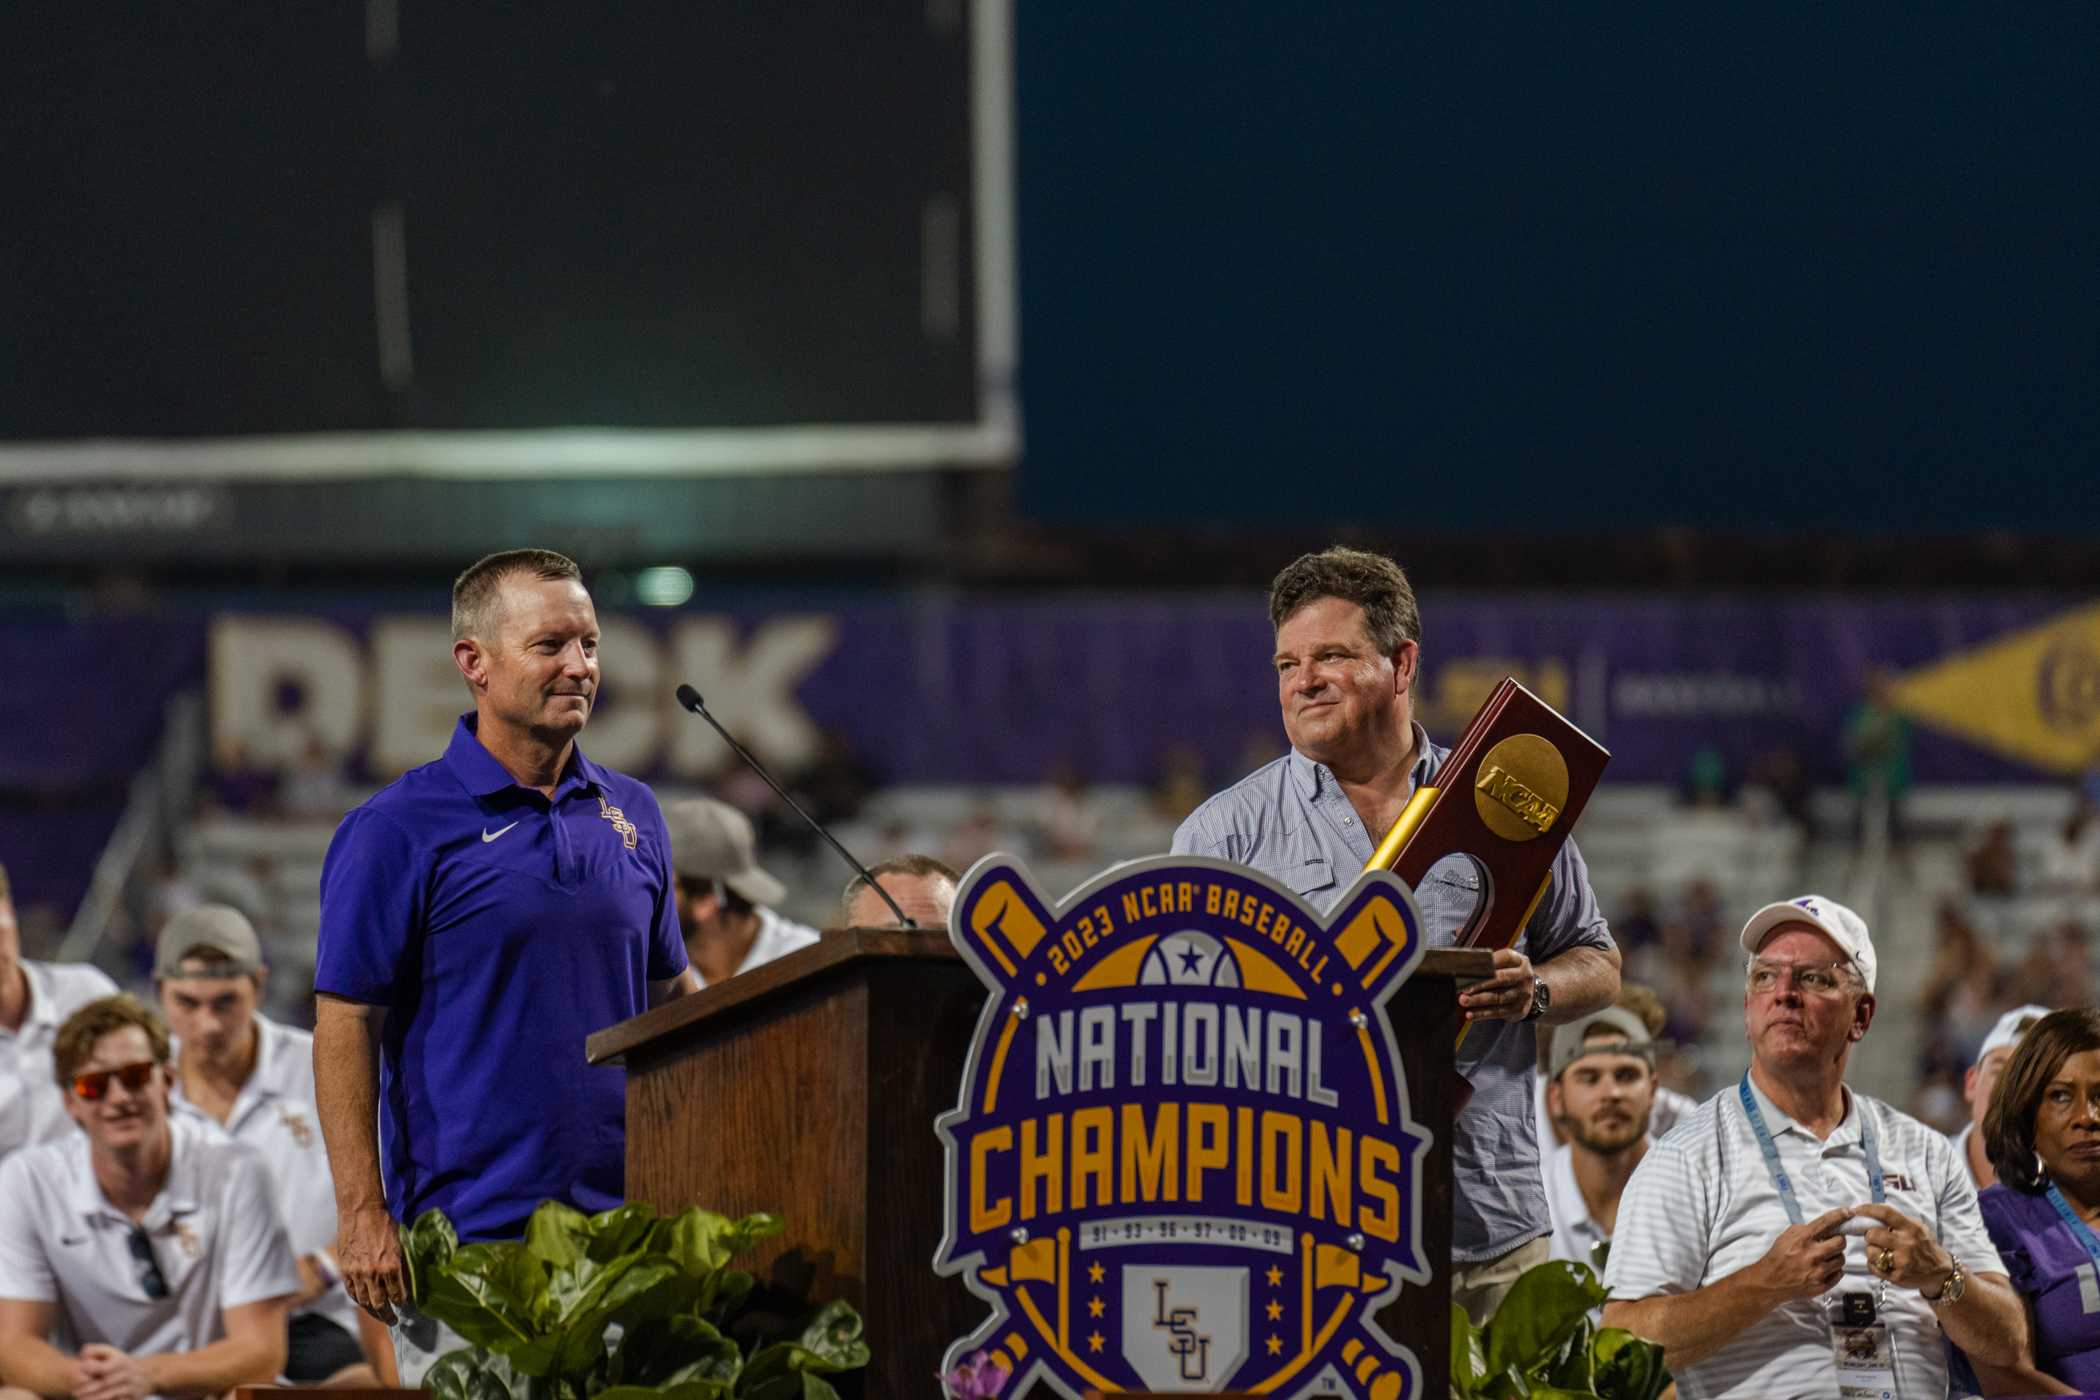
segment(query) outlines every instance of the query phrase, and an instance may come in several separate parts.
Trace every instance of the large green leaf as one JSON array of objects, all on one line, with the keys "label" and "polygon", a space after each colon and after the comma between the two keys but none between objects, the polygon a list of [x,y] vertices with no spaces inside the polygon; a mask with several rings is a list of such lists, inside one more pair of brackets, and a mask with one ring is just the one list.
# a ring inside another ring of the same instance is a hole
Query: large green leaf
[{"label": "large green leaf", "polygon": [[729,1387],[721,1382],[700,1380],[683,1382],[661,1387],[627,1385],[610,1387],[598,1392],[591,1400],[720,1400],[729,1394]]},{"label": "large green leaf", "polygon": [[755,1284],[754,1276],[746,1271],[723,1269],[709,1277],[703,1287],[697,1303],[698,1310],[712,1316],[725,1316],[736,1309],[753,1291]]},{"label": "large green leaf", "polygon": [[664,1256],[646,1255],[629,1261],[612,1263],[603,1268],[590,1288],[562,1313],[553,1368],[562,1374],[584,1368],[605,1353],[605,1330],[615,1315],[640,1296],[660,1284],[680,1278],[678,1267]]},{"label": "large green leaf", "polygon": [[832,1356],[813,1350],[797,1342],[780,1342],[761,1347],[749,1357],[744,1366],[738,1382],[738,1394],[746,1394],[791,1373],[834,1373],[866,1365],[868,1355],[865,1344],[856,1340]]},{"label": "large green leaf", "polygon": [[410,1301],[419,1303],[423,1295],[424,1283],[432,1272],[444,1265],[458,1247],[456,1232],[447,1218],[437,1208],[426,1211],[407,1227],[397,1227],[408,1278]]},{"label": "large green leaf", "polygon": [[1584,1322],[1590,1309],[1601,1304],[1606,1295],[1586,1266],[1565,1261],[1548,1261],[1520,1275],[1483,1329],[1483,1344],[1489,1373],[1499,1376],[1512,1369],[1529,1376],[1537,1366],[1550,1365],[1569,1336]]},{"label": "large green leaf", "polygon": [[847,1302],[833,1301],[818,1310],[805,1322],[799,1342],[801,1349],[827,1362],[825,1369],[833,1371],[859,1368],[868,1364],[869,1352],[863,1337],[864,1327],[860,1316]]},{"label": "large green leaf", "polygon": [[592,1238],[591,1218],[573,1207],[555,1200],[544,1201],[534,1212],[527,1223],[525,1238],[526,1247],[552,1270],[568,1267],[585,1258]]},{"label": "large green leaf", "polygon": [[1471,1400],[1479,1394],[1486,1375],[1486,1361],[1478,1327],[1474,1326],[1463,1307],[1453,1304],[1451,1311],[1450,1377],[1452,1389],[1458,1400]]},{"label": "large green leaf", "polygon": [[732,1384],[742,1367],[742,1355],[735,1342],[706,1320],[688,1315],[658,1317],[624,1330],[613,1355],[609,1373],[615,1384],[657,1386],[674,1384],[687,1380],[708,1380]]},{"label": "large green leaf", "polygon": [[604,1263],[641,1250],[648,1243],[658,1224],[655,1210],[644,1203],[629,1203],[589,1217],[587,1253],[594,1262]]},{"label": "large green leaf", "polygon": [[740,1247],[734,1232],[734,1224],[725,1216],[693,1206],[670,1220],[663,1251],[679,1262],[690,1276],[702,1277],[722,1268]]},{"label": "large green leaf", "polygon": [[509,1369],[500,1358],[469,1348],[461,1348],[446,1353],[435,1361],[425,1374],[423,1385],[435,1400],[513,1400]]},{"label": "large green leaf", "polygon": [[[547,1273],[525,1246],[510,1241],[461,1246],[432,1277],[421,1309],[478,1346],[509,1355],[529,1345],[551,1318]],[[530,1374],[543,1374],[521,1365]]]},{"label": "large green leaf", "polygon": [[820,1375],[807,1371],[790,1371],[750,1385],[740,1381],[735,1392],[739,1400],[837,1400],[837,1390]]},{"label": "large green leaf", "polygon": [[[669,1273],[635,1292],[623,1294],[626,1300],[618,1306],[611,1319],[629,1329],[653,1319],[682,1315],[701,1316],[701,1284],[689,1277],[674,1264]],[[655,1260],[666,1256],[649,1256]]]},{"label": "large green leaf", "polygon": [[1542,1375],[1548,1386],[1579,1392],[1587,1392],[1595,1389],[1591,1349],[1591,1339],[1594,1325],[1587,1313],[1562,1343],[1556,1356],[1545,1367],[1534,1367],[1533,1375]]},{"label": "large green leaf", "polygon": [[1594,1389],[1613,1400],[1655,1400],[1669,1384],[1670,1376],[1664,1364],[1664,1349],[1661,1345],[1641,1338],[1623,1329],[1603,1328],[1596,1335],[1591,1348],[1594,1367]]}]

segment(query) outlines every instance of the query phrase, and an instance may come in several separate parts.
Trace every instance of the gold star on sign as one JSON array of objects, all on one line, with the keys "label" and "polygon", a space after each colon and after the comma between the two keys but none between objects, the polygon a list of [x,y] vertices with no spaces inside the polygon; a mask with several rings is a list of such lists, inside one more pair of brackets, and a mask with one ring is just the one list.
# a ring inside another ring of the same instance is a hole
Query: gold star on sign
[{"label": "gold star on sign", "polygon": [[1105,1272],[1102,1264],[1096,1262],[1089,1266],[1089,1280],[1094,1283],[1100,1283],[1104,1280]]},{"label": "gold star on sign", "polygon": [[1266,1345],[1267,1353],[1273,1356],[1282,1354],[1284,1344],[1278,1336],[1272,1335],[1267,1339]]},{"label": "gold star on sign", "polygon": [[1283,1308],[1280,1302],[1272,1300],[1267,1305],[1267,1316],[1269,1320],[1279,1320],[1282,1315]]},{"label": "gold star on sign", "polygon": [[1272,1286],[1280,1286],[1282,1279],[1282,1272],[1280,1268],[1272,1265],[1267,1271],[1266,1275],[1268,1283]]},{"label": "gold star on sign", "polygon": [[1103,1317],[1105,1305],[1102,1299],[1096,1297],[1089,1299],[1087,1306],[1090,1316],[1096,1318]]},{"label": "gold star on sign", "polygon": [[1097,1330],[1088,1335],[1087,1342],[1090,1352],[1097,1353],[1102,1352],[1105,1342],[1105,1337]]}]

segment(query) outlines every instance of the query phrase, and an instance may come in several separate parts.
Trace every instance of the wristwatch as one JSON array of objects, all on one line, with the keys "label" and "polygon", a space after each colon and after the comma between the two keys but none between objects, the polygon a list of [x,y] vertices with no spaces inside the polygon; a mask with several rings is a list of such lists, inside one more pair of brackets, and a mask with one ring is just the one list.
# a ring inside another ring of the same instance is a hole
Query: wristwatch
[{"label": "wristwatch", "polygon": [[1959,1259],[1951,1259],[1951,1272],[1937,1297],[1921,1294],[1927,1302],[1935,1307],[1960,1301],[1965,1292],[1966,1274]]},{"label": "wristwatch", "polygon": [[1533,994],[1530,1008],[1523,1020],[1528,1021],[1536,1021],[1548,1010],[1550,1003],[1550,988],[1543,978],[1533,975]]}]

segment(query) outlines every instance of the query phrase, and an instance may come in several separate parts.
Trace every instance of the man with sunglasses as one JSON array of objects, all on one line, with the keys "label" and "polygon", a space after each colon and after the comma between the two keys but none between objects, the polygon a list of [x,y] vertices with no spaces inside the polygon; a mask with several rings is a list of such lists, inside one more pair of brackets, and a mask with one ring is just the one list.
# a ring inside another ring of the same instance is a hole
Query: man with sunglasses
[{"label": "man with sunglasses", "polygon": [[1943,1337],[1980,1361],[2014,1365],[2020,1354],[2027,1318],[1981,1220],[1974,1187],[1944,1136],[1904,1113],[1845,1087],[1848,1058],[1873,1021],[1877,957],[1865,923],[1843,904],[1811,895],[1761,908],[1746,924],[1739,940],[1748,956],[1743,1012],[1752,1061],[1743,1078],[1691,1112],[1646,1154],[1622,1196],[1605,1278],[1604,1323],[1660,1341],[1683,1396],[1937,1396],[1949,1393]]},{"label": "man with sunglasses", "polygon": [[67,1110],[82,1134],[20,1151],[0,1165],[0,1383],[20,1393],[102,1400],[223,1393],[238,1385],[271,1383],[285,1365],[287,1309],[300,1281],[263,1161],[257,1152],[203,1124],[169,1116],[168,1035],[152,1012],[126,995],[94,1001],[70,1016],[55,1038],[54,1061]]},{"label": "man with sunglasses", "polygon": [[0,1159],[22,1146],[71,1136],[72,1129],[62,1096],[52,1082],[51,1049],[58,1028],[72,1011],[94,999],[114,994],[118,987],[93,966],[38,962],[22,959],[19,932],[6,867],[0,864]]},{"label": "man with sunglasses", "polygon": [[[331,844],[321,876],[314,1049],[317,1102],[338,1205],[337,1257],[351,1298],[389,1324],[408,1293],[396,1224],[441,1209],[464,1241],[520,1238],[531,1212],[550,1197],[592,1213],[622,1203],[625,1187],[625,1077],[621,1068],[586,1063],[586,1036],[696,987],[680,935],[666,829],[655,797],[643,783],[589,761],[578,745],[599,688],[599,624],[576,563],[554,552],[527,548],[484,557],[454,582],[452,659],[473,700],[442,757],[407,773],[347,816]],[[394,1344],[403,1385],[415,1386],[449,1340],[434,1319],[404,1312]]]},{"label": "man with sunglasses", "polygon": [[315,1112],[311,1034],[264,1017],[258,1009],[269,976],[261,944],[248,918],[230,906],[206,903],[170,918],[159,936],[153,977],[160,1007],[176,1037],[170,1096],[174,1113],[211,1124],[257,1149],[268,1166],[303,1284],[291,1312],[286,1380],[342,1386],[374,1386],[393,1374],[393,1353],[386,1328],[352,1303],[342,1286],[333,1253],[337,1226],[333,1186]]}]

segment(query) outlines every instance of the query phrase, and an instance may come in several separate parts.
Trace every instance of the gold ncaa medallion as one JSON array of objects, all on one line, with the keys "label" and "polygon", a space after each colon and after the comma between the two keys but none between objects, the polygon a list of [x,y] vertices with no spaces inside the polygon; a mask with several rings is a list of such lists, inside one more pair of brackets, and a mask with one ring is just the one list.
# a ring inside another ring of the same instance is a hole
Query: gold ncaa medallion
[{"label": "gold ncaa medallion", "polygon": [[1567,765],[1561,753],[1550,741],[1538,735],[1526,733],[1507,737],[1494,745],[1481,761],[1474,783],[1474,801],[1481,820],[1493,834],[1512,842],[1527,841],[1548,831],[1558,818],[1567,799],[1569,783]]}]

